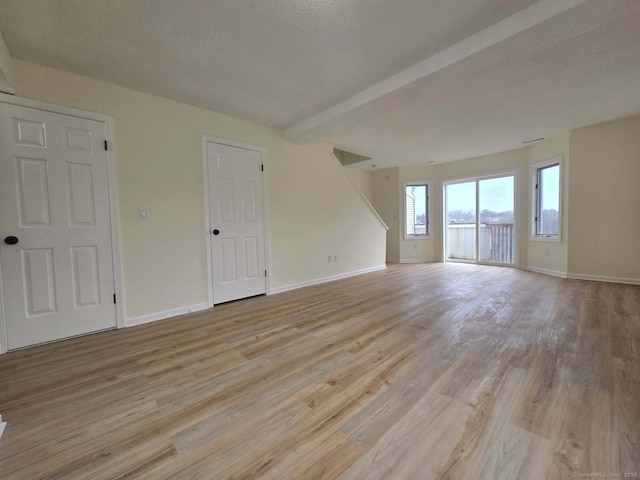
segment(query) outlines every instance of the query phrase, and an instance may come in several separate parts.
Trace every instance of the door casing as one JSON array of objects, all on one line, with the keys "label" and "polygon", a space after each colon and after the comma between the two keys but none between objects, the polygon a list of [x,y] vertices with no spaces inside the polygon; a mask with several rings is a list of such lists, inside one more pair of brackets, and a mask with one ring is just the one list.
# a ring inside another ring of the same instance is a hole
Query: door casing
[{"label": "door casing", "polygon": [[[38,101],[0,93],[0,104],[8,104],[92,120],[104,123],[106,139],[110,147],[107,151],[107,169],[109,204],[109,212],[111,233],[112,256],[114,279],[114,287],[117,301],[116,306],[116,320],[117,328],[123,328],[125,324],[125,304],[122,261],[119,224],[119,213],[117,189],[117,168],[113,122],[112,117],[106,115]],[[0,267],[0,354],[6,353],[8,349],[8,343],[2,284],[2,272]]]},{"label": "door casing", "polygon": [[268,194],[266,186],[268,185],[268,177],[267,152],[265,148],[249,144],[232,141],[217,137],[202,135],[202,142],[203,173],[204,191],[204,224],[207,270],[208,294],[208,305],[210,308],[214,307],[213,274],[213,268],[211,254],[211,235],[210,208],[209,204],[210,192],[208,179],[209,175],[207,148],[208,143],[214,143],[261,152],[264,168],[264,172],[262,176],[263,188],[264,222],[264,235],[265,259],[267,271],[266,284],[266,294],[271,295],[271,265],[270,248],[269,225],[269,211]]}]

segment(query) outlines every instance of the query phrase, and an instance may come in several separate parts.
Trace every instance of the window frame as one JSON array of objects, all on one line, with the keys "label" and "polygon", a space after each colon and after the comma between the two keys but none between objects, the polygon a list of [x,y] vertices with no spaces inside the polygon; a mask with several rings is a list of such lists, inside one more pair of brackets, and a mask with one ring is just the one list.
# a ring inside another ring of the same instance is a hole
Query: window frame
[{"label": "window frame", "polygon": [[[564,181],[563,156],[559,156],[531,165],[530,175],[531,181],[531,204],[530,227],[530,241],[554,242],[558,243],[562,241],[562,232],[563,226],[562,222],[563,198],[563,185]],[[539,178],[541,170],[551,167],[557,165],[559,168],[559,178],[558,193],[559,197],[558,208],[558,235],[544,234],[537,234],[537,219],[539,215],[540,207],[540,195],[541,191],[538,187]]]},{"label": "window frame", "polygon": [[[412,181],[405,181],[403,185],[402,194],[402,203],[403,207],[402,214],[402,224],[403,240],[426,240],[432,238],[431,219],[432,221],[431,194],[433,186],[433,181],[410,180]],[[406,188],[413,186],[426,186],[426,230],[426,234],[422,235],[417,235],[407,234],[406,230],[407,208],[407,201]]]}]

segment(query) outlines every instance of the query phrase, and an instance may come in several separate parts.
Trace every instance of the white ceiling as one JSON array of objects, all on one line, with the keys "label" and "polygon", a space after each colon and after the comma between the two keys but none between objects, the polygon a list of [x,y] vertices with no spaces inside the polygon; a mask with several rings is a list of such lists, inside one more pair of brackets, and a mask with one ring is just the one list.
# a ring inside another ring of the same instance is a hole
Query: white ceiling
[{"label": "white ceiling", "polygon": [[520,147],[522,141],[640,112],[640,2],[633,0],[396,0],[0,0],[0,31],[14,57],[92,77],[281,128],[294,141],[325,139],[342,149],[367,156],[380,167],[448,161]]}]

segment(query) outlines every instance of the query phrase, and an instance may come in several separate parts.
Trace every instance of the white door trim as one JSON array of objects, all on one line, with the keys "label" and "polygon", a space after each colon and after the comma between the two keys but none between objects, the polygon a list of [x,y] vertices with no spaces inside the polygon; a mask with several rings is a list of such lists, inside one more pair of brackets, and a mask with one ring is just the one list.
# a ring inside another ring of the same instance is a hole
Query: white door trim
[{"label": "white door trim", "polygon": [[204,231],[205,235],[208,293],[208,304],[210,308],[214,307],[213,282],[213,277],[211,253],[211,231],[209,201],[210,196],[208,163],[207,143],[214,143],[256,151],[261,153],[264,170],[262,177],[263,187],[264,217],[265,260],[267,269],[266,286],[266,294],[271,295],[271,266],[270,247],[269,224],[269,213],[268,192],[266,187],[268,184],[267,177],[269,170],[267,163],[267,150],[263,147],[247,144],[207,135],[202,135],[202,142],[203,174],[204,193],[203,197],[204,201],[205,225]]},{"label": "white door trim", "polygon": [[[107,165],[110,223],[114,281],[114,290],[117,297],[116,310],[116,316],[117,328],[123,328],[125,324],[125,305],[123,271],[120,236],[120,230],[117,179],[117,167],[113,121],[111,116],[38,101],[0,93],[0,103],[8,104],[97,121],[104,123],[106,139],[111,147],[107,151]],[[8,343],[1,286],[2,274],[0,270],[0,354],[6,353],[8,349]]]}]

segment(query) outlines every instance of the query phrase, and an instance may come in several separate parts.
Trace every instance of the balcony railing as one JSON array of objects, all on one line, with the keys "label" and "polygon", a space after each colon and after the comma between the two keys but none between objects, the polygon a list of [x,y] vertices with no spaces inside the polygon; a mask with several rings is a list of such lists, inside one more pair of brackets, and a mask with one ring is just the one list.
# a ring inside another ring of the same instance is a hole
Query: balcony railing
[{"label": "balcony railing", "polygon": [[[513,264],[515,260],[515,232],[513,223],[481,223],[479,233],[480,247],[479,252],[481,261],[494,263]],[[476,224],[449,224],[448,229],[448,258],[460,260],[476,260]]]}]

